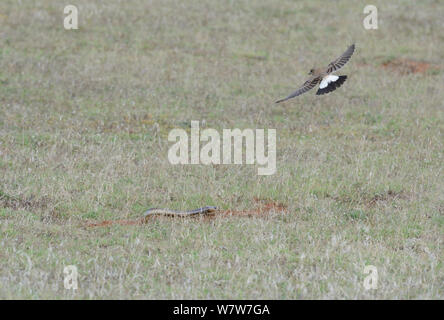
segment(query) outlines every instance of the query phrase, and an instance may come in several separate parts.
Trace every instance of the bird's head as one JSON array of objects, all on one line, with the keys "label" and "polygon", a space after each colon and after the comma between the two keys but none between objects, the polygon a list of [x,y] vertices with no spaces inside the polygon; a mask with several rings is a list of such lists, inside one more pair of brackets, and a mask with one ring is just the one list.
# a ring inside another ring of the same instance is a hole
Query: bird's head
[{"label": "bird's head", "polygon": [[313,75],[315,70],[316,69],[311,68],[313,69],[310,69],[310,73],[309,71],[308,75]]}]

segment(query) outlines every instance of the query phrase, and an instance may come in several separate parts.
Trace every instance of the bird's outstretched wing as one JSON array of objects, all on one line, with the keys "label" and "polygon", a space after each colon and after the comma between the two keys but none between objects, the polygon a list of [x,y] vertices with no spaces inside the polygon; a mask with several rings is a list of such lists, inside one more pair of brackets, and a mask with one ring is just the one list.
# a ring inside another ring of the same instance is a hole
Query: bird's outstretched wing
[{"label": "bird's outstretched wing", "polygon": [[319,77],[315,77],[306,81],[301,87],[291,94],[285,98],[280,100],[276,101],[276,103],[279,103],[287,100],[300,95],[308,91],[314,87],[319,83],[320,79]]},{"label": "bird's outstretched wing", "polygon": [[341,56],[329,64],[327,68],[327,73],[329,74],[343,67],[348,61],[353,54],[355,49],[355,44],[352,44]]}]

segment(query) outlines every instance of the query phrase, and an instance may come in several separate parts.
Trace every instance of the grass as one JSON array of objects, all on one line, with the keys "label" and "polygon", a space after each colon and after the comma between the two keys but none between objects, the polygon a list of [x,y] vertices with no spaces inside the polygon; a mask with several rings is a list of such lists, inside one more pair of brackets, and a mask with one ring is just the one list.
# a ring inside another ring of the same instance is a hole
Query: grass
[{"label": "grass", "polygon": [[[444,228],[444,104],[443,76],[444,46],[441,23],[444,10],[437,0],[416,3],[373,1],[379,10],[379,30],[365,30],[362,25],[364,4],[355,1],[333,2],[309,1],[185,1],[76,1],[79,11],[79,30],[63,30],[63,2],[45,0],[19,2],[8,0],[0,2],[0,298],[5,299],[168,299],[225,298],[244,299],[442,299],[444,290],[443,250]],[[191,120],[204,121],[209,128],[273,128],[277,130],[277,173],[271,176],[258,176],[256,165],[174,166],[168,162],[168,134],[172,128],[189,128]],[[268,216],[203,219],[155,219],[144,225],[85,228],[85,221],[139,218],[148,207],[188,209],[212,204],[227,210],[251,210],[256,198],[285,205],[285,212],[272,212]],[[305,81],[307,72],[316,63],[327,64],[355,41],[358,48],[350,62],[338,73],[350,76],[341,89],[322,97],[310,92],[284,104],[273,104]],[[398,59],[410,59],[431,64],[434,72],[400,73],[382,64]],[[71,264],[79,269],[79,289],[74,292],[63,288],[63,268]],[[378,267],[378,290],[364,290],[365,265]]]}]

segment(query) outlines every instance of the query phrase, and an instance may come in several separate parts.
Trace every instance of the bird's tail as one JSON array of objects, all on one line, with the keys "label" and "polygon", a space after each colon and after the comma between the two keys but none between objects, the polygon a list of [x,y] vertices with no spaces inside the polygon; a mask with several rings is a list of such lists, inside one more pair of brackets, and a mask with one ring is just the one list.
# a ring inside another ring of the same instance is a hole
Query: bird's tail
[{"label": "bird's tail", "polygon": [[344,83],[347,78],[346,74],[341,76],[340,75],[336,81],[334,81],[330,82],[325,88],[319,88],[317,92],[316,91],[316,95],[320,95],[328,93],[333,91],[338,88]]}]

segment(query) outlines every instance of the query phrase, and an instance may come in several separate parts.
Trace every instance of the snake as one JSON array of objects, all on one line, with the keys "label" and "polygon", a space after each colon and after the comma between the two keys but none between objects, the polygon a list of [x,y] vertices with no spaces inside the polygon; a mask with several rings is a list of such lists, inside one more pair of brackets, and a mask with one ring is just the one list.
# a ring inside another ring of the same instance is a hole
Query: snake
[{"label": "snake", "polygon": [[196,215],[201,214],[213,214],[218,208],[214,206],[207,206],[199,208],[193,210],[185,211],[179,211],[173,210],[166,208],[152,208],[145,211],[143,215],[145,219],[146,218],[152,216],[157,215],[184,217]]}]

